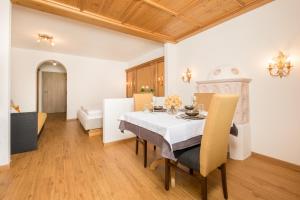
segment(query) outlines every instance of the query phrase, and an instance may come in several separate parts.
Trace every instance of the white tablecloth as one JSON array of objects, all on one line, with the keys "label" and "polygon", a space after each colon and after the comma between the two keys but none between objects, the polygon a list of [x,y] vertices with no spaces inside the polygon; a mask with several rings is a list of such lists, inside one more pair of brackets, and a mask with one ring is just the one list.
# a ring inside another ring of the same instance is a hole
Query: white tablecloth
[{"label": "white tablecloth", "polygon": [[172,147],[173,144],[187,140],[197,136],[202,135],[205,122],[205,120],[188,120],[180,119],[176,118],[176,115],[171,115],[166,113],[158,112],[128,112],[120,117],[120,119],[141,127],[161,135],[170,145]]}]

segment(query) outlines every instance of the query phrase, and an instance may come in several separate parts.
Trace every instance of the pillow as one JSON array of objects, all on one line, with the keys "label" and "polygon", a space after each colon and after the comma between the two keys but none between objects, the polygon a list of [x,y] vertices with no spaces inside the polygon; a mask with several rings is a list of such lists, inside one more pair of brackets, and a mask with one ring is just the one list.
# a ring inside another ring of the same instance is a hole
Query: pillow
[{"label": "pillow", "polygon": [[11,109],[11,112],[14,113],[19,113],[20,112],[20,108],[19,105],[14,104],[14,103],[11,99],[11,107],[10,105]]}]

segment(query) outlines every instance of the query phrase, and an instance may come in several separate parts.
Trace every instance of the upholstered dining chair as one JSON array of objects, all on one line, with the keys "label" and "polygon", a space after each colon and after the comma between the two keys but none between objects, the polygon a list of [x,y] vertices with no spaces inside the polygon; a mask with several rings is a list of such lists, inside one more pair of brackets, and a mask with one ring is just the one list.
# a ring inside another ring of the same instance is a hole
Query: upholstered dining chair
[{"label": "upholstered dining chair", "polygon": [[[138,93],[133,95],[134,103],[134,111],[143,111],[145,108],[150,109],[152,108],[152,104],[153,94],[151,93]],[[143,140],[137,136],[136,139],[136,154],[138,154],[139,144],[140,143],[142,143],[144,146],[144,167],[147,167],[147,141],[145,140]],[[156,146],[154,146],[154,151],[156,148]]]},{"label": "upholstered dining chair", "polygon": [[[227,149],[229,138],[230,129],[235,111],[238,100],[238,96],[232,95],[225,95],[215,94],[212,99],[205,125],[203,134],[200,145],[181,150],[175,151],[173,152],[179,163],[192,169],[199,172],[203,179],[201,183],[202,193],[202,200],[207,200],[207,178],[210,173],[211,172],[218,168],[220,169],[221,173],[223,192],[224,198],[227,199],[228,197],[227,189],[226,170],[227,153]],[[174,165],[171,164],[169,159],[166,159],[165,180],[165,187],[167,191],[169,189],[170,175],[170,167]]]},{"label": "upholstered dining chair", "polygon": [[151,109],[152,107],[151,102],[152,104],[153,94],[151,93],[137,93],[133,95],[134,101],[134,111],[142,111],[146,108]]},{"label": "upholstered dining chair", "polygon": [[204,105],[204,110],[208,111],[212,98],[215,93],[194,93],[194,95],[196,98],[196,103],[197,105],[202,104]]}]

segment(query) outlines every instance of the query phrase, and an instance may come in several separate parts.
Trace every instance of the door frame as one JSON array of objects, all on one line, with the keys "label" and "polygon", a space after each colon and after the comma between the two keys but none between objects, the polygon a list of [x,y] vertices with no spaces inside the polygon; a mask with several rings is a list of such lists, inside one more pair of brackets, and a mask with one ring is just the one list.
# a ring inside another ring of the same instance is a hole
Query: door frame
[{"label": "door frame", "polygon": [[39,85],[40,79],[40,73],[41,67],[47,63],[51,63],[49,62],[55,63],[53,62],[57,63],[57,65],[61,66],[65,69],[66,77],[66,118],[67,120],[68,106],[67,105],[68,101],[68,75],[67,68],[60,62],[56,60],[46,60],[42,62],[37,66],[36,73],[36,111],[38,112],[40,111],[39,106],[40,102],[42,102],[42,100],[40,98],[40,83]]}]

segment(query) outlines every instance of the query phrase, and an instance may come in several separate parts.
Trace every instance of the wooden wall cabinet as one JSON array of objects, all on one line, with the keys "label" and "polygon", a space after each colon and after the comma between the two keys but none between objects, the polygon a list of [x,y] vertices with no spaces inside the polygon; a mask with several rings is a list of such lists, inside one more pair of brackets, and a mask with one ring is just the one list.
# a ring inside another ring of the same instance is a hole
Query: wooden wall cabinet
[{"label": "wooden wall cabinet", "polygon": [[126,96],[128,97],[132,97],[134,93],[134,92],[136,89],[136,70],[130,70],[126,72]]},{"label": "wooden wall cabinet", "polygon": [[154,90],[154,95],[157,96],[164,96],[164,79],[165,81],[164,72],[164,58],[162,57],[157,59],[156,59],[128,69],[126,71],[126,96],[128,97],[132,97],[134,93],[139,93],[141,92],[141,88],[147,86],[152,89]]}]

